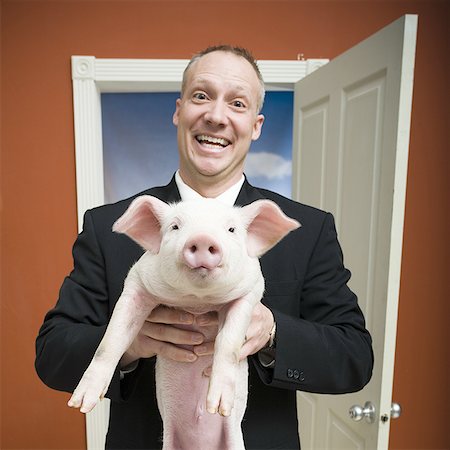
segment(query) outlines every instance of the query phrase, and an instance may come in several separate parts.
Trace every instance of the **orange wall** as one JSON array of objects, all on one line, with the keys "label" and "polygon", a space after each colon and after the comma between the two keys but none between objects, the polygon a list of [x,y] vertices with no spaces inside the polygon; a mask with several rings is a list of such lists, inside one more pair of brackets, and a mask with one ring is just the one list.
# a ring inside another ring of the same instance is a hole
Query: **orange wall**
[{"label": "orange wall", "polygon": [[79,449],[85,446],[83,417],[65,406],[68,395],[48,390],[38,379],[34,371],[34,340],[45,312],[54,304],[62,279],[71,268],[71,247],[76,235],[76,197],[70,56],[76,54],[103,57],[152,58],[189,58],[191,54],[209,44],[223,42],[236,43],[251,48],[258,59],[294,59],[299,52],[308,57],[334,57],[405,13],[419,13],[419,30],[416,65],[400,309],[394,398],[404,406],[404,416],[392,425],[392,449],[450,448],[448,429],[448,346],[449,338],[448,251],[449,159],[448,155],[449,5],[446,1],[229,1],[79,1],[3,0],[1,4],[2,160],[2,240],[1,385],[2,449]]}]

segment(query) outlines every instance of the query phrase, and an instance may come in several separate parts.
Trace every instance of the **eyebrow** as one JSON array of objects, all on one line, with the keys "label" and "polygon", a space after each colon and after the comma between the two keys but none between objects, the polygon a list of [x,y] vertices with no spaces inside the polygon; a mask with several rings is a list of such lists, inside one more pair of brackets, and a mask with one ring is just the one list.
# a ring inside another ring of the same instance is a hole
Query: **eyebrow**
[{"label": "eyebrow", "polygon": [[[188,91],[192,92],[198,89],[204,89],[206,90],[213,89],[214,91],[215,87],[214,82],[212,82],[206,78],[199,77],[191,82],[191,85]],[[245,98],[250,103],[251,95],[248,89],[239,84],[234,84],[228,90],[232,92],[233,96],[237,96]]]}]

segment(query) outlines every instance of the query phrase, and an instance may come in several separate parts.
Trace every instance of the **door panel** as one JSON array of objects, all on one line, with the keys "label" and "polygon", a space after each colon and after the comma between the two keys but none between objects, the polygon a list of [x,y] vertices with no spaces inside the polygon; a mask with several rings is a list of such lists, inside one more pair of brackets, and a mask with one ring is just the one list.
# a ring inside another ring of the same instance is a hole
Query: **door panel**
[{"label": "door panel", "polygon": [[375,280],[375,260],[377,245],[377,227],[379,206],[380,162],[382,131],[381,117],[384,107],[384,76],[373,80],[369,80],[345,90],[342,102],[343,108],[343,137],[338,158],[342,169],[339,177],[338,196],[335,211],[340,212],[337,218],[337,227],[340,231],[340,239],[344,242],[357,242],[361,245],[346,245],[345,259],[351,262],[351,267],[358,268],[351,279],[350,286],[354,291],[360,293],[359,302],[364,313],[369,329],[374,329],[372,310]]},{"label": "door panel", "polygon": [[365,448],[363,439],[356,433],[343,421],[337,416],[330,411],[328,412],[327,429],[327,449],[334,449],[362,450]]},{"label": "door panel", "polygon": [[326,136],[329,101],[328,97],[302,110],[303,130],[301,137],[300,148],[315,148],[316,152],[308,152],[302,155],[302,163],[306,167],[310,167],[312,171],[305,171],[299,181],[301,184],[301,191],[305,191],[304,187],[308,187],[311,204],[319,205],[323,206],[324,196],[323,198],[326,164]]},{"label": "door panel", "polygon": [[[407,161],[417,16],[404,16],[297,83],[295,90],[294,125],[293,195],[295,199],[332,212],[335,217],[340,241],[344,251],[345,264],[353,273],[350,286],[357,294],[374,341],[375,365],[372,380],[364,390],[355,394],[339,396],[316,395],[299,393],[298,398],[302,448],[319,449],[388,449],[389,421],[380,421],[381,416],[390,413],[400,271]],[[348,411],[353,404],[363,405],[370,400],[376,407],[374,423],[351,421]]]}]

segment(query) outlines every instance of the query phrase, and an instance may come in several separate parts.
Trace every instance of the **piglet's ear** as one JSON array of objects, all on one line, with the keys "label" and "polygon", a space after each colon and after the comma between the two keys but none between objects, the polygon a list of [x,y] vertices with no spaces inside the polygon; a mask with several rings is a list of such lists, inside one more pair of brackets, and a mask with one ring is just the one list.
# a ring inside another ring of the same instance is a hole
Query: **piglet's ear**
[{"label": "piglet's ear", "polygon": [[126,211],[114,224],[112,228],[114,232],[124,233],[139,244],[145,249],[155,254],[159,252],[161,241],[161,219],[167,212],[169,205],[153,196],[145,195],[136,198],[130,205]]},{"label": "piglet's ear", "polygon": [[247,232],[247,244],[248,254],[252,257],[259,257],[269,250],[291,231],[296,229],[301,226],[299,222],[286,216],[278,206],[273,202],[269,200],[259,200],[240,209],[248,223]]}]

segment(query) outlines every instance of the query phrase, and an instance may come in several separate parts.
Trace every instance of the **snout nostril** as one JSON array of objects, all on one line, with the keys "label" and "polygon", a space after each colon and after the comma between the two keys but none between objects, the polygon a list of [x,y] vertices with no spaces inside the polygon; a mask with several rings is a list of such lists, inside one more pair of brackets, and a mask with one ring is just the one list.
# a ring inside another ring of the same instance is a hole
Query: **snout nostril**
[{"label": "snout nostril", "polygon": [[[214,255],[220,252],[219,251],[216,246],[209,246],[208,248],[208,252],[213,255]],[[189,247],[190,254],[191,253],[195,253],[198,251],[200,251],[197,245],[193,245]]]},{"label": "snout nostril", "polygon": [[211,270],[217,267],[222,262],[222,249],[219,243],[215,241],[215,239],[208,235],[200,235],[194,237],[186,243],[183,249],[183,258],[188,267],[195,269],[202,267]]}]

